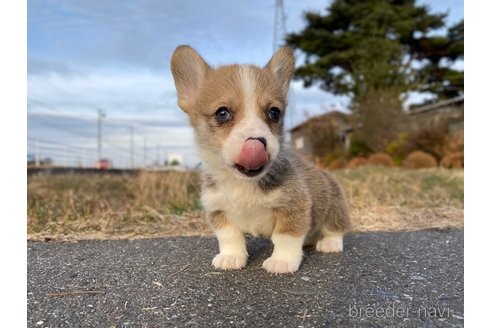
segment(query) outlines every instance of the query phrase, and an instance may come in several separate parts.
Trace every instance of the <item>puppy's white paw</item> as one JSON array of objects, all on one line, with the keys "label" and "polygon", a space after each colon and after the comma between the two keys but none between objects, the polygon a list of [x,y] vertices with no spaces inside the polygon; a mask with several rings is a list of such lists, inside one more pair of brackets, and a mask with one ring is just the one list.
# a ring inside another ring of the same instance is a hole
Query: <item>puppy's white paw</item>
[{"label": "puppy's white paw", "polygon": [[247,256],[235,256],[229,255],[217,254],[213,260],[212,263],[213,266],[218,269],[228,270],[233,269],[239,269],[246,266],[247,260]]},{"label": "puppy's white paw", "polygon": [[316,249],[316,250],[321,252],[328,253],[343,252],[343,236],[333,236],[329,237],[326,237],[321,240],[317,242]]},{"label": "puppy's white paw", "polygon": [[302,256],[297,259],[291,260],[282,260],[271,257],[264,261],[262,266],[267,272],[279,274],[286,273],[292,273],[298,270],[302,260]]}]

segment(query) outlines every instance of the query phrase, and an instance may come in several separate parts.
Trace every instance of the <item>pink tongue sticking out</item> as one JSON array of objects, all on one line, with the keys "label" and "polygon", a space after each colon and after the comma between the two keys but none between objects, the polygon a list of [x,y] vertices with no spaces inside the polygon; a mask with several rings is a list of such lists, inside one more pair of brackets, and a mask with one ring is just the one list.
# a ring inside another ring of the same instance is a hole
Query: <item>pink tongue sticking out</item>
[{"label": "pink tongue sticking out", "polygon": [[256,170],[260,168],[267,163],[269,157],[264,145],[261,141],[254,139],[250,139],[245,142],[243,146],[240,154],[237,160],[237,164],[243,167],[248,170]]}]

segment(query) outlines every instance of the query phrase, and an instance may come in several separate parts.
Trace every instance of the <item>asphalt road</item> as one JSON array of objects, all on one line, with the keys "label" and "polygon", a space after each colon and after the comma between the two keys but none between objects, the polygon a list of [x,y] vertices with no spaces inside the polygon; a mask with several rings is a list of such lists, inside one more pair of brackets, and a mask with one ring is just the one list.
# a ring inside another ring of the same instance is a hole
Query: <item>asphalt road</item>
[{"label": "asphalt road", "polygon": [[261,267],[262,262],[271,254],[272,244],[267,240],[250,239],[248,243],[250,259],[246,268],[239,271],[219,271],[212,268],[211,261],[218,248],[215,239],[188,237],[144,240],[88,241],[73,243],[51,243],[28,242],[28,326],[33,327],[256,327],[436,327],[463,326],[463,231],[424,231],[409,233],[365,233],[346,236],[345,253],[328,255],[309,251],[298,273],[277,276],[266,273]]}]

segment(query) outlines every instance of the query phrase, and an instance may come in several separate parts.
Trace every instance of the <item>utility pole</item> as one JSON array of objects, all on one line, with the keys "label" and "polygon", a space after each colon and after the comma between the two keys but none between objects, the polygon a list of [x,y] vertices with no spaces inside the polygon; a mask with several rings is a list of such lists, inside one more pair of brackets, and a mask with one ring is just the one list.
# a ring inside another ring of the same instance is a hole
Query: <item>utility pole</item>
[{"label": "utility pole", "polygon": [[285,23],[286,21],[286,16],[285,14],[283,0],[276,0],[275,3],[274,25],[273,46],[273,52],[275,52],[279,46],[280,40],[283,40],[284,35],[285,37],[286,29]]},{"label": "utility pole", "polygon": [[[286,33],[286,23],[287,17],[285,13],[284,4],[284,0],[275,0],[274,24],[273,39],[273,53],[275,53],[279,46],[282,41],[283,43]],[[287,111],[288,115],[288,119],[286,123],[287,127],[292,127],[294,124],[296,114],[295,107],[294,91],[292,87],[288,95],[289,108]]]},{"label": "utility pole", "polygon": [[101,160],[102,142],[101,143],[102,133],[101,128],[102,123],[102,119],[105,118],[105,113],[100,109],[98,109],[97,129],[98,149],[98,158],[97,156],[98,162],[98,166]]},{"label": "utility pole", "polygon": [[144,169],[147,169],[147,139],[148,138],[144,137]]},{"label": "utility pole", "polygon": [[134,127],[132,126],[130,126],[130,134],[131,132],[130,139],[130,157],[131,169],[134,169]]},{"label": "utility pole", "polygon": [[35,166],[38,167],[40,166],[40,154],[39,143],[39,139],[36,139],[35,148]]},{"label": "utility pole", "polygon": [[160,165],[160,145],[158,145],[156,149],[157,166],[158,168]]},{"label": "utility pole", "polygon": [[64,146],[64,166],[65,168],[68,167],[68,163],[67,150],[67,146]]}]

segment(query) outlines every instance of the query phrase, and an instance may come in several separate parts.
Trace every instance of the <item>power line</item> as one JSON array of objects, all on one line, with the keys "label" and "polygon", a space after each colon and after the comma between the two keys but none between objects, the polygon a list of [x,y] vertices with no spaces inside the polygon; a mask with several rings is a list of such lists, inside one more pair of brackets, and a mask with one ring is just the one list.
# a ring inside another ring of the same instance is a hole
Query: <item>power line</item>
[{"label": "power line", "polygon": [[95,158],[93,157],[82,154],[65,152],[64,150],[46,149],[39,153],[42,154],[44,158],[45,157],[51,157],[48,155],[53,155],[57,157],[60,156],[74,158],[81,158],[93,161],[94,160],[95,162]]},{"label": "power line", "polygon": [[77,146],[73,145],[49,140],[43,138],[29,137],[28,135],[27,139],[29,144],[29,141],[34,142],[38,141],[42,144],[50,144],[60,146],[67,146],[73,148],[84,150],[93,150],[95,149],[91,147]]},{"label": "power line", "polygon": [[[179,127],[188,127],[188,124],[180,121],[159,120],[153,119],[129,119],[115,118],[117,119],[107,120],[105,124],[110,126],[126,128],[129,124],[136,125],[143,127],[154,127],[158,129],[160,128]],[[65,112],[60,111],[59,109],[49,105],[45,102],[38,100],[31,99],[28,97],[28,103],[34,104],[39,107],[46,109],[54,114],[48,114],[40,112],[27,112],[28,116],[40,118],[50,117],[63,118],[67,118],[78,119],[82,121],[89,121],[93,122],[94,118],[90,116],[76,115],[72,115]],[[99,106],[94,106],[95,109]],[[182,126],[178,125],[182,124]]]},{"label": "power line", "polygon": [[106,140],[103,140],[103,146],[107,147],[105,148],[107,149],[119,152],[127,157],[129,153],[128,150],[128,149],[117,146],[112,143],[110,143]]},{"label": "power line", "polygon": [[50,149],[45,147],[36,154],[36,165],[39,166],[41,162],[41,158],[48,158],[52,159],[55,158],[54,162],[59,162],[64,164],[64,166],[68,166],[69,161],[74,162],[78,161],[79,165],[83,165],[88,162],[90,162],[92,167],[94,162],[95,164],[95,160],[93,156],[88,156],[84,153],[71,152],[69,148],[61,149]]},{"label": "power line", "polygon": [[[91,122],[95,119],[93,118],[88,116],[76,115],[72,115],[67,113],[63,113],[56,109],[52,107],[49,107],[45,105],[44,106],[38,105],[46,109],[51,112],[55,113],[57,114],[48,114],[48,113],[28,111],[27,115],[32,118],[45,119],[50,118],[69,119],[73,119],[86,122]],[[31,100],[28,99],[28,107]]]},{"label": "power line", "polygon": [[[80,139],[84,139],[89,140],[90,138],[85,129],[84,133],[75,129],[71,128],[71,125],[65,125],[56,121],[50,121],[50,118],[80,120],[89,123],[98,122],[101,127],[100,133],[97,144],[92,147],[88,146],[73,145],[66,143],[40,138],[28,137],[28,145],[32,147],[32,142],[35,142],[34,148],[36,149],[37,158],[39,158],[41,153],[48,155],[54,155],[59,158],[62,158],[64,164],[73,159],[82,159],[85,161],[89,160],[95,162],[102,157],[102,149],[100,154],[97,152],[99,147],[107,149],[107,154],[110,158],[115,156],[112,161],[126,158],[132,168],[141,164],[141,158],[137,164],[135,158],[136,153],[134,139],[135,126],[126,124],[112,122],[105,120],[103,125],[109,125],[115,127],[127,128],[130,127],[130,148],[123,147],[115,145],[114,141],[107,138],[103,140],[102,133],[102,122],[101,111],[98,111],[98,118],[85,117],[78,115],[72,115],[66,114],[54,107],[40,100],[32,99],[28,99],[29,105],[41,107],[48,110],[50,114],[32,112],[28,112],[28,118],[36,121],[36,124],[40,124],[49,128],[54,132],[71,135]],[[143,151],[143,163],[146,167],[148,156],[147,138],[144,138],[144,150],[138,150],[139,155]],[[187,144],[182,146],[169,146],[165,148],[180,149],[187,148]],[[159,150],[156,160],[160,161],[162,154],[162,147],[158,146]],[[144,127],[147,121],[140,122],[136,121]],[[159,123],[154,120],[147,122],[154,124]],[[135,123],[135,119],[130,122]],[[99,154],[97,156],[90,154]],[[160,128],[158,125],[154,127]],[[165,123],[170,123],[166,120]],[[149,147],[152,149],[156,147]],[[121,139],[118,143],[122,142]]]},{"label": "power line", "polygon": [[[28,144],[34,144],[38,139],[41,145],[55,145],[58,147],[67,147],[77,149],[84,151],[91,151],[97,154],[97,148],[94,146],[86,146],[74,145],[71,143],[67,143],[55,142],[44,138],[28,137]],[[130,158],[131,150],[131,140],[130,143],[130,148],[125,147],[117,145],[113,142],[106,139],[102,139],[102,147],[108,151],[118,153],[126,158]],[[158,150],[160,151],[164,149],[175,150],[189,149],[194,147],[187,145],[175,145],[163,146],[150,146],[146,145],[147,152],[153,150]],[[135,145],[133,145],[134,153],[135,155]],[[142,150],[143,153],[145,157],[145,150]],[[89,137],[86,139],[90,139]]]},{"label": "power line", "polygon": [[[90,159],[94,161],[98,160],[96,154],[88,156],[87,157],[87,153],[96,153],[96,148],[89,147],[75,146],[69,144],[50,141],[43,139],[28,137],[28,146],[36,148],[35,140],[38,140],[38,153],[40,148],[44,154],[48,153],[52,155],[64,155],[68,151],[70,156],[83,157],[86,159]],[[107,150],[108,155],[113,155],[118,154],[118,156],[128,157],[128,151],[112,144],[107,142],[104,142],[105,147],[109,150]],[[79,155],[83,153],[83,156]]]},{"label": "power line", "polygon": [[39,143],[34,143],[34,147],[33,144],[33,143],[28,144],[28,146],[42,149],[50,149],[57,150],[70,149],[71,152],[76,153],[82,152],[86,152],[90,149],[85,149],[75,148],[68,145],[53,145],[41,143],[37,142]]},{"label": "power line", "polygon": [[[83,160],[86,162],[90,162],[90,166],[94,166],[97,161],[97,157],[94,153],[91,156],[86,149],[74,149],[68,146],[50,145],[44,144],[40,149],[40,153],[43,156],[38,156],[38,158],[44,157],[44,158],[53,156],[59,160],[57,162],[67,163],[69,161],[74,161],[78,159]],[[106,152],[108,156],[107,156],[113,163],[120,161],[125,161],[121,159],[126,159],[127,162],[129,154],[127,150],[123,151],[113,148],[108,148]],[[113,156],[117,154],[114,158]]]}]

